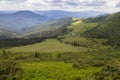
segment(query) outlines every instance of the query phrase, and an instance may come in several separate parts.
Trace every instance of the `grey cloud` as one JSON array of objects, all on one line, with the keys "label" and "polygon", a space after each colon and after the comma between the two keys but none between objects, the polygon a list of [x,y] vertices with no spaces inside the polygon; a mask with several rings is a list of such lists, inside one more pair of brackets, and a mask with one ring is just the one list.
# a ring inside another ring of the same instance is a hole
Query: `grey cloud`
[{"label": "grey cloud", "polygon": [[24,2],[28,0],[0,0],[1,3],[1,1],[10,2],[16,2],[14,3],[19,2]]},{"label": "grey cloud", "polygon": [[[79,5],[84,6],[104,6],[106,2],[102,0],[100,1],[95,0],[91,2],[86,0],[87,1],[84,1],[80,3],[79,1],[75,0],[74,1],[68,0],[64,1],[58,0],[51,0],[50,2],[46,0],[46,1],[44,2],[49,3],[53,6],[55,5],[56,7],[57,5],[60,6],[68,5],[71,6],[75,6]],[[63,5],[63,4],[64,4],[65,5]]]},{"label": "grey cloud", "polygon": [[89,2],[85,1],[81,3],[83,4],[81,5],[86,6],[104,6],[106,2],[104,1],[95,1]]},{"label": "grey cloud", "polygon": [[72,1],[67,1],[66,4],[74,6],[78,5],[82,4],[80,3],[75,1],[71,2]]},{"label": "grey cloud", "polygon": [[116,7],[120,7],[120,3],[119,2],[116,6]]},{"label": "grey cloud", "polygon": [[59,0],[54,0],[48,1],[50,0],[44,0],[45,3],[61,3],[63,1]]}]

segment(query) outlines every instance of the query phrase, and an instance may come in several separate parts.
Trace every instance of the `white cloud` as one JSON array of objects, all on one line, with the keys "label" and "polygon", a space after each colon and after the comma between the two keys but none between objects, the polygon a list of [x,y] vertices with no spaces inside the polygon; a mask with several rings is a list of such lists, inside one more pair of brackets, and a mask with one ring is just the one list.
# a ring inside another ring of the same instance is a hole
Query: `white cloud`
[{"label": "white cloud", "polygon": [[57,10],[55,9],[60,10],[75,11],[85,11],[89,10],[100,11],[109,12],[113,12],[120,11],[120,7],[118,7],[118,3],[120,3],[120,0],[0,0],[0,10]]}]

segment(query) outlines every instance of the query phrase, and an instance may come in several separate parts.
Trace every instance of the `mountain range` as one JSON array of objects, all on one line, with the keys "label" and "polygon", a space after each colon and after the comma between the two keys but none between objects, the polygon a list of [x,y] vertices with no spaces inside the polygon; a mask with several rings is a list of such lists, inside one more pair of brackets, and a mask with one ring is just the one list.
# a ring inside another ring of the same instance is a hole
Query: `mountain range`
[{"label": "mountain range", "polygon": [[[72,17],[81,18],[85,18],[94,17],[101,16],[109,14],[109,13],[97,11],[86,11],[74,12],[59,10],[52,10],[38,11],[29,11],[25,10],[28,12],[33,12],[37,14],[44,15],[42,16],[47,16],[53,18],[61,18]],[[0,11],[0,14],[5,14],[18,12],[20,11]],[[22,12],[22,11],[21,10],[21,12]]]},{"label": "mountain range", "polygon": [[[41,14],[39,14],[34,12],[28,11],[19,11],[19,12],[3,14],[0,14],[0,37],[1,39],[6,38],[26,38],[43,37],[51,37],[59,35],[64,35],[64,33],[67,33],[66,27],[71,25],[74,21],[73,19],[75,18],[71,17],[61,18],[55,17],[55,15],[59,15],[60,14],[56,14],[53,16],[45,16],[49,14],[44,15],[45,13],[43,15],[41,11]],[[77,19],[81,21],[78,22],[84,22],[84,24],[91,23],[96,23],[97,25],[98,26],[86,30],[83,35],[83,36],[91,38],[94,38],[107,39],[109,44],[110,42],[113,45],[117,44],[118,46],[120,41],[119,42],[120,34],[120,23],[119,25],[120,17],[120,12],[117,12],[117,13],[106,15],[88,18],[81,19]],[[78,25],[78,27],[80,26],[82,25]],[[65,17],[64,14],[63,17]],[[20,34],[21,31],[21,36]],[[78,33],[77,35],[79,35]]]},{"label": "mountain range", "polygon": [[3,28],[10,30],[17,31],[21,32],[22,29],[26,27],[30,27],[33,26],[38,25],[46,21],[48,21],[52,19],[49,17],[37,14],[30,11],[17,11],[19,12],[12,13],[0,14],[0,27]]},{"label": "mountain range", "polygon": [[[0,28],[1,32],[4,28],[5,33],[7,31],[11,33],[12,34],[18,33],[21,34],[26,33],[25,31],[29,29],[29,30],[35,27],[37,30],[36,25],[38,28],[38,26],[40,27],[44,25],[45,26],[48,26],[48,24],[52,24],[56,22],[57,22],[57,26],[58,26],[58,22],[60,26],[61,19],[58,18],[65,18],[64,19],[68,17],[78,17],[76,18],[85,17],[91,17],[101,15],[107,14],[103,12],[90,12],[92,11],[84,12],[74,12],[62,11],[58,10],[44,11],[29,11],[25,10],[27,11],[0,11]],[[65,21],[63,19],[61,20]],[[43,25],[41,25],[42,23]],[[69,20],[68,21],[69,23]]]},{"label": "mountain range", "polygon": [[62,18],[70,17],[85,18],[91,17],[100,16],[107,14],[107,13],[95,11],[79,12],[74,12],[62,11],[58,10],[44,11],[29,11],[25,10],[27,11],[0,11],[0,28],[2,28],[10,30],[19,32],[23,33],[22,30],[23,32],[24,28],[26,28],[39,25],[47,21],[49,21],[53,19]]},{"label": "mountain range", "polygon": [[85,18],[94,17],[106,15],[109,13],[97,11],[88,11],[74,12],[67,11],[57,10],[48,10],[46,11],[34,11],[34,12],[39,14],[42,15],[48,16],[54,18],[63,18],[68,17],[81,18]]}]

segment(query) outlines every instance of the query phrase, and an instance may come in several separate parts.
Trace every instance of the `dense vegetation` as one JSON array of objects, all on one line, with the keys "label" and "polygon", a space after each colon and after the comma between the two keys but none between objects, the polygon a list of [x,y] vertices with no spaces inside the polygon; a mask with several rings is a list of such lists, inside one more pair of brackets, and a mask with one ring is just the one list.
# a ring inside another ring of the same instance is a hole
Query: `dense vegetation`
[{"label": "dense vegetation", "polygon": [[36,38],[26,39],[16,38],[2,39],[0,41],[0,45],[1,49],[3,46],[5,48],[15,46],[19,46],[31,44],[39,42],[41,42],[45,39],[47,38],[45,37],[43,38]]},{"label": "dense vegetation", "polygon": [[[118,80],[120,79],[119,72],[119,66],[120,54],[119,50],[115,50],[109,49],[108,50],[100,51],[94,51],[74,52],[36,52],[16,52],[12,52],[8,50],[2,50],[0,56],[1,56],[0,61],[1,59],[1,64],[2,66],[0,67],[1,79],[4,80],[5,77],[5,80],[13,80],[14,77],[14,80],[23,80],[21,79],[28,80],[44,80],[42,79],[48,80],[46,79],[55,80],[68,80],[66,79],[73,80],[100,80],[109,79],[107,80],[114,79],[112,80],[118,79]],[[10,73],[8,69],[10,69],[11,72]],[[21,73],[22,71],[22,75]],[[4,64],[5,63],[7,64]],[[4,70],[6,71],[3,71]]]}]

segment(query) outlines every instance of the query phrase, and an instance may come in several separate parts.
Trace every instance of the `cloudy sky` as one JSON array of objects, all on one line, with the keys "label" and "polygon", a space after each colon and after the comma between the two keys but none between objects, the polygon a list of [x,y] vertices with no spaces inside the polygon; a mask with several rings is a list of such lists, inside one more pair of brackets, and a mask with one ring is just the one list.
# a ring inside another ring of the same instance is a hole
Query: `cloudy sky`
[{"label": "cloudy sky", "polygon": [[95,11],[102,11],[111,13],[115,12],[120,11],[120,0],[0,0],[0,10],[58,10],[73,11],[92,11],[90,10]]}]

